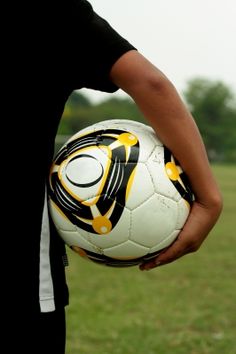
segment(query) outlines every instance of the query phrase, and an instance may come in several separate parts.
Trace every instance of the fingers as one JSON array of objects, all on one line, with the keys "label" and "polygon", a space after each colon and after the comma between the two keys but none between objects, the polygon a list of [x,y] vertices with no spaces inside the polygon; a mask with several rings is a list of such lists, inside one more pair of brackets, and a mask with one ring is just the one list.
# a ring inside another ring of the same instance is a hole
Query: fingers
[{"label": "fingers", "polygon": [[197,251],[207,236],[214,225],[217,219],[216,214],[211,212],[213,211],[200,204],[195,202],[189,217],[183,229],[180,233],[178,237],[172,245],[168,248],[161,252],[157,258],[149,262],[139,265],[140,270],[149,270],[158,266],[164,265],[172,262],[187,254]]},{"label": "fingers", "polygon": [[199,248],[192,244],[186,243],[184,238],[181,237],[175,241],[172,246],[171,246],[164,251],[155,259],[147,263],[140,265],[140,270],[149,270],[158,266],[164,265],[172,262],[185,255],[185,254],[193,252],[197,250]]}]

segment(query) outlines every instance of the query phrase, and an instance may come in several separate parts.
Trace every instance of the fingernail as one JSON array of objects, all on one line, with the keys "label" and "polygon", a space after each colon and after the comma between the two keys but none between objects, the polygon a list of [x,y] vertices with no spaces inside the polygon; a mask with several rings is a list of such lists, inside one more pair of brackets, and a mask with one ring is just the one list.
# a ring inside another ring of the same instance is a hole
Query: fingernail
[{"label": "fingernail", "polygon": [[144,265],[142,266],[140,266],[140,270],[143,271],[148,271],[150,268],[148,266]]},{"label": "fingernail", "polygon": [[156,266],[158,266],[162,263],[160,261],[156,260],[155,263]]},{"label": "fingernail", "polygon": [[144,271],[148,269],[144,266],[140,266],[139,269],[142,271]]}]

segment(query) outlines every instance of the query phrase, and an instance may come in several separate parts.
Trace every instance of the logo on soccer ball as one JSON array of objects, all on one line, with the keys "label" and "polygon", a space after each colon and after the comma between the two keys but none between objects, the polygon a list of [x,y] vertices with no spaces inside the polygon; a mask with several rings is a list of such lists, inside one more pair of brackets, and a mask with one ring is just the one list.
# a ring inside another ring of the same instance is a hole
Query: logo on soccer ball
[{"label": "logo on soccer ball", "polygon": [[103,235],[108,233],[115,227],[121,216],[132,185],[139,154],[139,143],[137,137],[133,134],[122,130],[114,129],[109,129],[89,133],[76,138],[67,144],[66,148],[62,149],[54,161],[51,173],[50,184],[53,191],[52,198],[57,206],[60,205],[61,212],[74,224],[86,231]]}]

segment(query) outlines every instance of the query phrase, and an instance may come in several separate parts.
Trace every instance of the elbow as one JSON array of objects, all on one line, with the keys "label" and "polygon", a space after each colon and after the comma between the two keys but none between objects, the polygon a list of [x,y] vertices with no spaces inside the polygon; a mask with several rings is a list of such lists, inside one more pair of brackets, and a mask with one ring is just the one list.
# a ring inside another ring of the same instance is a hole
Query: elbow
[{"label": "elbow", "polygon": [[220,216],[222,212],[223,208],[223,198],[220,192],[215,192],[209,199],[207,203],[207,207],[211,214],[213,219],[217,220]]},{"label": "elbow", "polygon": [[222,212],[223,208],[223,198],[221,194],[219,192],[213,199],[213,205],[212,203],[213,207],[212,205],[214,212],[215,210],[216,217],[218,218]]},{"label": "elbow", "polygon": [[148,75],[146,79],[146,84],[148,88],[151,92],[155,92],[156,94],[165,96],[170,94],[171,93],[176,92],[176,90],[174,86],[170,80],[161,72],[158,69],[158,71],[153,73],[153,74]]}]

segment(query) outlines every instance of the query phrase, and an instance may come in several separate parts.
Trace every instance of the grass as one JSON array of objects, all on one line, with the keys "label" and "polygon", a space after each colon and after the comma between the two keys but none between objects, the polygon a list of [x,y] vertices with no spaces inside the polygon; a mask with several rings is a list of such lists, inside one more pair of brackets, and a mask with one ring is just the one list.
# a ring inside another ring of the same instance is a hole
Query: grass
[{"label": "grass", "polygon": [[236,312],[236,303],[235,299],[236,289],[236,272],[235,259],[236,239],[235,235],[236,223],[236,167],[230,166],[214,166],[214,172],[221,187],[224,198],[224,210],[219,221],[198,252],[184,257],[172,264],[161,267],[148,272],[141,272],[135,267],[120,269],[108,268],[83,259],[73,252],[68,250],[70,265],[67,269],[67,276],[70,293],[70,304],[67,308],[67,354],[223,354],[235,354]]}]

